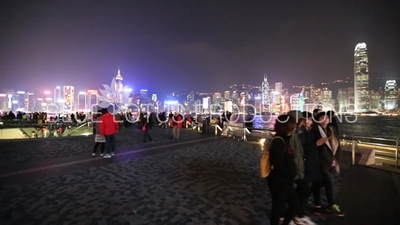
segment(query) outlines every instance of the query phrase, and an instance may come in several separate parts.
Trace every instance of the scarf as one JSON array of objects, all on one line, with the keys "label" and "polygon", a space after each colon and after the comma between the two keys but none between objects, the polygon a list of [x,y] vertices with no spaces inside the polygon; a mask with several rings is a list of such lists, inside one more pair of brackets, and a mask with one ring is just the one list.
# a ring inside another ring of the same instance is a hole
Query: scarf
[{"label": "scarf", "polygon": [[[332,152],[334,156],[335,155],[339,145],[338,141],[335,135],[334,136],[334,131],[330,128],[329,127],[330,131],[331,129],[332,137],[325,142],[325,143]],[[319,132],[322,138],[327,137],[326,133],[325,132],[321,126],[318,126]]]}]

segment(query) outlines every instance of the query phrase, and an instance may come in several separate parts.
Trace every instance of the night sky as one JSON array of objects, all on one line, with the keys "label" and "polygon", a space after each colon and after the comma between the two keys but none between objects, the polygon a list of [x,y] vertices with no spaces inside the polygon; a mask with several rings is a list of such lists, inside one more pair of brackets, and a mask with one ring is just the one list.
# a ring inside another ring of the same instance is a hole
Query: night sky
[{"label": "night sky", "polygon": [[228,0],[200,1],[154,1],[150,0],[136,1],[67,0],[35,1],[2,0],[0,13],[0,89],[36,91],[53,88],[58,85],[74,85],[79,92],[85,89],[97,89],[104,83],[109,84],[119,67],[126,83],[136,89],[147,89],[159,92],[179,91],[185,89],[200,91],[225,91],[232,83],[260,84],[264,74],[268,74],[270,82],[283,82],[284,86],[308,84],[313,84],[353,75],[353,55],[355,45],[359,42],[366,42],[368,48],[370,73],[371,77],[385,76],[400,77],[400,0],[312,1],[272,1],[233,1]]}]

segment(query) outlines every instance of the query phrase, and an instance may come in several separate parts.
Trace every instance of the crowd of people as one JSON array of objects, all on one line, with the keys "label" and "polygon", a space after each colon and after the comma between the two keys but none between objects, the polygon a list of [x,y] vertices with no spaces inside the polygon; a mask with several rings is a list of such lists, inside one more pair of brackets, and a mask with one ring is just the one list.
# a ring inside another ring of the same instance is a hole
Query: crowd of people
[{"label": "crowd of people", "polygon": [[[315,224],[307,215],[307,211],[316,215],[328,215],[345,216],[344,212],[340,209],[339,205],[334,202],[333,195],[333,176],[340,173],[339,159],[341,151],[336,120],[332,112],[316,112],[313,114],[308,112],[292,111],[284,115],[280,115],[277,119],[274,128],[276,133],[274,138],[269,146],[271,171],[267,178],[268,185],[272,196],[272,209],[270,219],[270,225],[284,224],[308,225]],[[320,199],[322,187],[324,188],[327,201],[327,205],[323,206]],[[311,195],[313,199],[311,210],[308,201]]]}]

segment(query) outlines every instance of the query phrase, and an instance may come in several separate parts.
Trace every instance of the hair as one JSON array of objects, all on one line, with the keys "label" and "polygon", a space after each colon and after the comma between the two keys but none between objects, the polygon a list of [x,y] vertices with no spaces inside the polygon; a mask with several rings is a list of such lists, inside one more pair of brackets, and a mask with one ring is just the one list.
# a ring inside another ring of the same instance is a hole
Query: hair
[{"label": "hair", "polygon": [[305,111],[302,112],[304,118],[308,119],[312,119],[313,118],[313,114],[309,112]]},{"label": "hair", "polygon": [[304,118],[299,118],[297,124],[298,126],[302,125],[302,123],[306,122],[306,119]]},{"label": "hair", "polygon": [[286,136],[292,131],[296,128],[296,122],[295,118],[287,115],[282,115],[277,117],[274,127],[274,129],[276,133],[276,135],[283,136],[283,137]]},{"label": "hair", "polygon": [[316,115],[316,119],[318,122],[321,118],[322,117],[328,116],[329,115],[325,112],[321,112]]}]

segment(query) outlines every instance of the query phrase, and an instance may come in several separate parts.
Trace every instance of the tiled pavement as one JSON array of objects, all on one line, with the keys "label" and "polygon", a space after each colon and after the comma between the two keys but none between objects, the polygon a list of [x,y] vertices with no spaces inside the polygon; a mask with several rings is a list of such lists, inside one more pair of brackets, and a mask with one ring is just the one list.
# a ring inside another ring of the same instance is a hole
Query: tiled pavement
[{"label": "tiled pavement", "polygon": [[[8,151],[2,151],[2,156],[0,159],[0,165],[8,164],[12,165],[51,159],[74,156],[90,152],[92,151],[94,143],[94,136],[89,136],[87,137],[77,137],[57,138],[35,139],[37,140],[26,139],[3,141],[0,140],[0,150],[5,149]],[[116,136],[116,140],[118,143],[116,147],[120,149],[126,149],[135,146],[146,145],[154,143],[165,143],[170,142],[172,131],[171,129],[165,129],[153,128],[150,132],[153,138],[153,142],[142,143],[143,134],[140,129],[135,129],[135,127],[130,127],[128,128],[122,128]],[[189,132],[183,129],[180,138],[183,140],[194,138],[200,134],[193,131]]]},{"label": "tiled pavement", "polygon": [[[130,130],[119,133],[120,155],[127,156],[109,161],[105,159],[95,159],[77,164],[69,171],[54,171],[43,177],[39,173],[45,173],[47,169],[34,173],[28,173],[24,176],[34,176],[33,180],[23,183],[15,182],[11,179],[0,179],[2,183],[0,210],[1,217],[0,224],[172,224],[269,224],[267,215],[271,207],[269,191],[263,180],[258,177],[259,169],[260,146],[256,144],[240,142],[230,139],[205,137],[192,131],[183,131],[182,140],[178,143],[169,143],[162,130],[154,130],[155,136],[159,133],[160,139],[159,144],[146,144],[139,148],[131,143],[138,143],[138,134],[130,136]],[[37,150],[39,142],[14,143],[19,146],[8,145],[8,149],[2,147],[4,143],[0,143],[1,151],[7,153],[13,150],[20,151],[25,145]],[[56,158],[66,156],[60,143],[45,148]],[[80,145],[86,149],[74,150],[73,156],[63,158],[70,159],[77,157],[86,158],[92,143]],[[23,160],[18,160],[18,154],[14,153],[11,161],[19,163],[33,161],[47,163],[39,160],[47,158],[42,152],[40,157],[27,157]],[[346,177],[350,161],[345,159],[342,163],[342,176]],[[336,178],[335,194],[338,190],[343,178]],[[72,140],[78,148],[80,142],[90,142],[86,139]],[[320,224],[324,223],[324,218],[312,218]],[[137,155],[135,151],[142,151],[142,155]],[[192,138],[198,138],[199,142],[194,142]],[[30,156],[29,150],[23,150]],[[49,161],[52,166],[55,160]],[[125,144],[122,140],[129,141]]]}]

